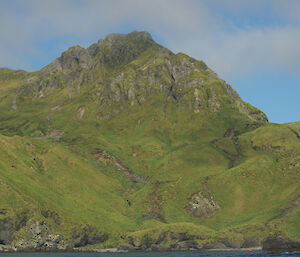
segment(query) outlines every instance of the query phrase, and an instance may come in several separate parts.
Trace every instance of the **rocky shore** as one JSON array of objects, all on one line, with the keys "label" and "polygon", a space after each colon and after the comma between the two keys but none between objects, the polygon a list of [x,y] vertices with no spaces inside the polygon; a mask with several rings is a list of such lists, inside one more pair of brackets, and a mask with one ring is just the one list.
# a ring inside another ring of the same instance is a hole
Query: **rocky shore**
[{"label": "rocky shore", "polygon": [[295,241],[288,238],[285,238],[279,235],[270,235],[263,243],[263,250],[265,250],[275,252],[300,252],[300,243],[299,241]]},{"label": "rocky shore", "polygon": [[[137,234],[128,235],[120,239],[116,246],[108,246],[107,241],[109,236],[98,231],[88,225],[82,228],[73,231],[71,237],[66,239],[62,235],[51,232],[51,230],[45,222],[34,221],[23,227],[19,224],[11,220],[2,224],[0,232],[0,252],[96,252],[111,252],[146,251],[226,251],[231,251],[235,250],[242,251],[247,249],[256,250],[263,250],[275,252],[300,251],[300,242],[294,241],[287,237],[279,233],[272,233],[266,238],[252,238],[245,235],[235,236],[219,236],[215,237],[184,232],[165,231],[158,234]],[[23,231],[23,236],[14,233],[17,225],[18,230]]]},{"label": "rocky shore", "polygon": [[[221,234],[212,234],[208,232],[199,233],[195,231],[184,230],[180,231],[165,230],[158,233],[153,232],[133,233],[115,239],[114,244],[109,243],[110,236],[100,231],[89,225],[74,229],[69,237],[64,236],[59,234],[44,221],[28,220],[25,213],[19,217],[2,220],[0,223],[0,252],[83,252],[117,252],[140,251],[200,251],[215,250],[229,251],[236,250],[242,251],[247,249],[272,251],[273,252],[300,251],[300,242],[292,240],[284,234],[271,232],[268,236],[262,237],[255,237],[239,232],[233,231]],[[56,223],[61,222],[58,215],[51,215],[56,217]]]}]

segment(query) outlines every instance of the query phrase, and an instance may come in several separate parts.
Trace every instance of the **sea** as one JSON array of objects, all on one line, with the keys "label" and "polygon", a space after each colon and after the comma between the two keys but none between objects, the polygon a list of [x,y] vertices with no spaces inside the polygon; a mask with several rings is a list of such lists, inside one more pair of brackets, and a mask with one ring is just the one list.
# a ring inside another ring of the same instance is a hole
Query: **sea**
[{"label": "sea", "polygon": [[240,252],[238,251],[209,251],[207,252],[138,252],[116,253],[39,253],[41,252],[33,253],[0,253],[0,257],[300,257],[300,252],[296,253],[270,253],[263,251]]}]

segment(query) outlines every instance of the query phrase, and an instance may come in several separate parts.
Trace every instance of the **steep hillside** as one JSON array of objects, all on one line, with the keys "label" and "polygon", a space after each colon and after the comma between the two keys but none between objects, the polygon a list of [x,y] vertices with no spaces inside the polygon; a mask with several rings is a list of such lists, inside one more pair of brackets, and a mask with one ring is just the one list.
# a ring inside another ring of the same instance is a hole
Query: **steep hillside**
[{"label": "steep hillside", "polygon": [[254,107],[242,101],[236,91],[209,69],[206,64],[181,53],[175,54],[154,42],[148,32],[133,32],[129,34],[112,34],[85,49],[79,46],[72,46],[53,62],[39,71],[31,73],[0,68],[0,189],[2,194],[0,216],[0,243],[4,244],[3,248],[15,247],[19,250],[26,249],[63,249],[77,247],[118,247],[122,249],[194,249],[261,246],[265,242],[300,240],[299,214],[300,190],[300,124],[269,124],[265,114]]}]

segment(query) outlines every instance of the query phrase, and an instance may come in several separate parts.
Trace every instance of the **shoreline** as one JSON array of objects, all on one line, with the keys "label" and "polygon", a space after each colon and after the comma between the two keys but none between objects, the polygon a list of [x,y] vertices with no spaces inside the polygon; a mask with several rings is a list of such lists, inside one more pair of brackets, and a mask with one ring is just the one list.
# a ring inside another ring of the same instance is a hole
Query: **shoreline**
[{"label": "shoreline", "polygon": [[258,247],[240,248],[223,248],[201,249],[193,249],[185,250],[171,249],[161,250],[163,251],[155,250],[148,250],[150,249],[142,250],[123,250],[116,248],[91,249],[77,248],[63,250],[61,249],[54,250],[56,249],[47,250],[43,249],[35,249],[37,250],[31,249],[18,250],[12,248],[4,250],[4,249],[0,251],[0,255],[2,253],[77,253],[81,252],[92,253],[123,253],[146,252],[232,252],[245,252],[260,251],[264,251],[273,253],[276,252],[276,253],[281,252],[296,252],[291,249],[282,249],[282,251],[278,251],[278,249],[271,249],[265,250],[260,246],[256,246]]},{"label": "shoreline", "polygon": [[203,251],[248,251],[246,250],[255,251],[263,251],[263,250],[262,246],[257,246],[257,247],[241,248],[229,248],[213,249],[207,249]]},{"label": "shoreline", "polygon": [[0,249],[0,253],[60,253],[78,253],[82,252],[91,253],[123,253],[146,252],[243,252],[262,251],[272,253],[280,253],[287,252],[289,253],[300,252],[300,249],[291,247],[283,248],[279,247],[279,245],[268,248],[264,248],[263,246],[256,246],[244,248],[210,248],[212,249],[206,248],[188,248],[184,249],[172,248],[155,248],[137,249],[139,248],[133,249],[122,249],[121,247],[99,248],[93,248],[95,249],[87,248],[67,248],[63,249],[47,248],[26,248],[20,249],[20,248],[1,245]]}]

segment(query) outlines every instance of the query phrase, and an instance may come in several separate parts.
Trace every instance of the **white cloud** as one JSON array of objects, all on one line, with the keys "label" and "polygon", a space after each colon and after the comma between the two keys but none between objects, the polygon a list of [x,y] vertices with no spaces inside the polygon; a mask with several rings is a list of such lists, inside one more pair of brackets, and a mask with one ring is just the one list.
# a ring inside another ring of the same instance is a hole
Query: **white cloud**
[{"label": "white cloud", "polygon": [[225,76],[231,76],[237,73],[253,73],[261,71],[281,70],[286,72],[297,73],[300,65],[300,54],[299,50],[300,40],[300,27],[286,27],[282,28],[254,29],[246,31],[239,30],[234,33],[225,34],[221,44],[213,46],[206,57],[207,61],[218,71]]},{"label": "white cloud", "polygon": [[[47,56],[47,52],[41,48],[41,44],[46,44],[55,38],[84,45],[104,36],[108,33],[115,32],[129,28],[143,30],[148,30],[161,38],[171,50],[185,52],[196,58],[204,60],[224,78],[230,78],[236,74],[254,72],[265,69],[295,71],[300,64],[300,54],[298,50],[300,43],[300,27],[297,21],[297,14],[300,9],[299,1],[290,0],[284,1],[253,0],[245,1],[230,0],[226,1],[216,0],[204,1],[186,0],[154,0],[150,1],[142,0],[113,0],[109,1],[93,0],[29,0],[25,1],[13,0],[8,3],[0,2],[0,66],[31,69],[31,59],[41,56]],[[292,25],[270,26],[263,27],[263,25],[241,29],[230,19],[230,14],[225,17],[217,15],[223,10],[232,15],[237,15],[247,12],[257,13],[267,6],[272,14],[285,20]],[[216,8],[220,12],[213,12]]]}]

